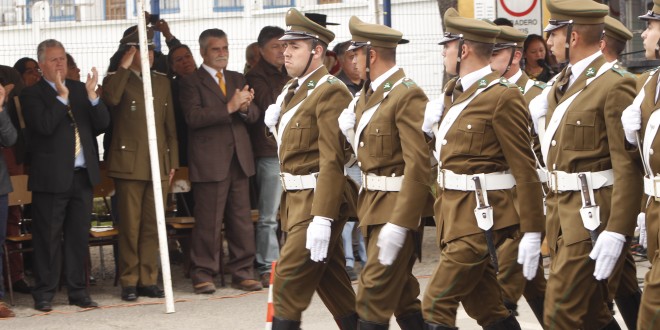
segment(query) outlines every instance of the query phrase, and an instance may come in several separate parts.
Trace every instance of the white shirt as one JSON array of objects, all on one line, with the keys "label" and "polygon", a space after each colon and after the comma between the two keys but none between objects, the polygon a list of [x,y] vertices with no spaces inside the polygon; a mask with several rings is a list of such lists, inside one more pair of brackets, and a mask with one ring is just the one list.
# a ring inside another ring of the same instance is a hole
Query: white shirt
[{"label": "white shirt", "polygon": [[464,91],[466,91],[475,83],[480,79],[493,72],[491,66],[487,65],[480,69],[470,73],[464,76],[458,80],[462,86]]},{"label": "white shirt", "polygon": [[298,85],[295,90],[294,92],[297,92],[303,82],[305,81],[320,68],[324,65],[322,63],[321,65],[312,71],[308,74],[302,77],[298,78]]},{"label": "white shirt", "polygon": [[[518,69],[518,71],[510,78],[508,78],[509,81],[517,84],[518,80],[522,77],[522,70]],[[524,86],[518,86],[524,89],[526,87]]]},{"label": "white shirt", "polygon": [[396,72],[400,69],[399,68],[398,65],[394,65],[394,66],[381,75],[377,78],[371,82],[370,88],[374,91],[391,76]]},{"label": "white shirt", "polygon": [[224,70],[218,71],[215,69],[203,63],[202,66],[212,77],[216,83],[217,84],[219,85],[219,77],[218,79],[217,74],[218,72],[222,73],[223,80],[226,84],[226,80],[224,76]]},{"label": "white shirt", "polygon": [[571,69],[571,76],[569,79],[569,83],[566,89],[568,89],[577,79],[588,66],[598,57],[602,55],[602,52],[599,50],[593,54],[579,61],[572,65],[568,64]]}]

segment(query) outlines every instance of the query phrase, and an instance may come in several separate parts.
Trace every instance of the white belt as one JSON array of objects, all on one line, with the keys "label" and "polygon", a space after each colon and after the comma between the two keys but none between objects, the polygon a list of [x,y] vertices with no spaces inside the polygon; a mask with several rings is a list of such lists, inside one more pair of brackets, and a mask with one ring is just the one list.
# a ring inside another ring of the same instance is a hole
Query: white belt
[{"label": "white belt", "polygon": [[[475,187],[473,177],[480,175],[478,174],[471,175],[463,174],[457,174],[449,170],[442,169],[439,170],[437,179],[440,189],[445,190],[475,191]],[[482,189],[489,190],[504,190],[513,188],[516,184],[515,178],[510,174],[503,172],[498,172],[496,173],[492,173],[484,174],[485,182],[481,182]]]},{"label": "white belt", "polygon": [[397,192],[401,190],[403,179],[404,176],[395,177],[395,176],[390,177],[386,176],[378,176],[371,173],[367,174],[362,171],[362,188],[366,191],[380,191]]},{"label": "white belt", "polygon": [[544,169],[539,169],[541,168],[537,169],[538,177],[539,175],[540,182],[544,183],[548,182],[548,172]]},{"label": "white belt", "polygon": [[644,177],[644,190],[645,194],[651,197],[654,197],[656,201],[660,201],[660,177],[658,176],[651,177],[653,178]]},{"label": "white belt", "polygon": [[291,191],[302,190],[315,189],[318,173],[314,173],[306,175],[294,175],[287,173],[282,172],[280,175],[281,184],[284,191]]},{"label": "white belt", "polygon": [[549,173],[549,178],[548,183],[550,190],[555,192],[570,191],[581,191],[581,182],[577,175],[583,173],[588,173],[591,175],[592,185],[592,189],[596,190],[604,187],[613,185],[613,170],[613,169],[596,172],[589,172],[569,173],[562,171],[553,171]]}]

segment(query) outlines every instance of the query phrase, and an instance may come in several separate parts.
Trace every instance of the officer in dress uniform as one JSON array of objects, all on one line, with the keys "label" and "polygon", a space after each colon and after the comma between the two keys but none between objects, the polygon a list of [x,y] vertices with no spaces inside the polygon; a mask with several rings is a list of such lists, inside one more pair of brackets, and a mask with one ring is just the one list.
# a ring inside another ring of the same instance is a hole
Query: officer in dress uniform
[{"label": "officer in dress uniform", "polygon": [[[653,150],[660,150],[660,140],[657,133],[660,122],[660,112],[656,111],[658,107],[658,98],[660,73],[657,69],[650,73],[649,77],[642,82],[643,87],[631,105],[624,111],[621,119],[626,138],[631,148],[642,148],[642,165],[644,169],[639,171],[644,175],[644,192],[648,200],[646,208],[646,222],[643,217],[639,223],[640,229],[640,241],[647,249],[652,266],[650,271],[646,274],[638,317],[637,329],[644,330],[657,329],[660,312],[660,253],[658,249],[660,242],[660,220],[660,179],[657,174],[660,173],[660,154]],[[641,34],[645,51],[645,57],[650,60],[660,58],[659,50],[660,40],[660,0],[654,0],[654,7],[646,14],[638,17],[648,23],[646,30]],[[647,244],[641,237],[647,233]],[[639,140],[640,136],[644,140]]]},{"label": "officer in dress uniform", "polygon": [[[517,314],[517,303],[521,296],[525,296],[526,300],[539,322],[543,324],[543,305],[546,282],[543,268],[540,263],[535,276],[530,282],[524,278],[521,265],[517,263],[518,247],[521,237],[514,239],[506,240],[498,250],[499,271],[498,280],[501,286],[505,306]],[[535,97],[539,95],[546,86],[544,82],[530,79],[524,71],[520,69],[520,61],[522,57],[522,48],[527,35],[513,27],[507,26],[500,26],[501,31],[497,38],[491,58],[491,68],[499,72],[504,78],[517,85],[523,94],[527,105]],[[536,132],[532,131],[532,140],[530,144],[535,152],[538,169],[542,166],[539,160],[541,159],[540,146]],[[531,131],[531,121],[528,127]]]},{"label": "officer in dress uniform", "polygon": [[620,329],[607,306],[608,286],[607,281],[625,245],[626,238],[633,235],[642,187],[636,166],[639,157],[626,144],[619,115],[634,97],[635,80],[607,61],[599,49],[606,16],[609,10],[607,6],[591,1],[569,0],[553,0],[546,3],[551,14],[550,24],[545,30],[549,33],[548,46],[559,62],[569,62],[552,85],[530,103],[530,110],[535,121],[545,115],[545,132],[541,137],[542,152],[549,172],[549,192],[547,196],[547,222],[546,235],[552,260],[546,291],[544,322],[546,327],[552,329]]},{"label": "officer in dress uniform", "polygon": [[[641,291],[637,282],[636,265],[630,249],[630,239],[628,239],[624,245],[623,254],[619,259],[608,281],[608,306],[612,311],[613,307],[613,301],[615,301],[627,327],[630,329],[635,329],[637,322],[637,318],[641,297]],[[624,71],[618,60],[621,53],[625,48],[626,42],[632,39],[633,35],[620,21],[610,16],[606,16],[604,21],[605,25],[603,41],[601,43],[601,50],[606,60],[613,64],[613,68]],[[637,78],[626,70],[625,74],[635,79]],[[643,197],[644,202],[647,200]]]},{"label": "officer in dress uniform", "polygon": [[[523,263],[523,272],[529,280],[536,274],[540,257],[541,235],[544,224],[541,187],[530,142],[529,121],[524,97],[516,85],[511,83],[498,72],[492,70],[489,64],[494,43],[501,29],[484,21],[460,17],[454,9],[448,9],[444,17],[446,28],[442,43],[445,68],[449,74],[458,75],[444,87],[444,97],[427,105],[422,131],[435,138],[435,152],[438,162],[438,197],[435,204],[435,215],[441,252],[438,264],[424,295],[423,308],[427,329],[455,329],[456,311],[461,302],[467,313],[486,329],[521,329],[515,317],[504,305],[500,286],[496,278],[498,263],[495,249],[507,239],[524,234],[520,242],[518,261]],[[512,190],[515,185],[518,191],[520,210],[516,212]]]},{"label": "officer in dress uniform", "polygon": [[354,216],[357,187],[351,185],[343,172],[345,161],[344,140],[337,123],[339,115],[352,99],[347,87],[338,79],[330,75],[323,65],[323,58],[328,45],[334,38],[334,33],[308,19],[293,7],[286,13],[286,24],[289,28],[281,39],[288,44],[284,54],[287,72],[293,79],[289,81],[275,103],[266,110],[264,121],[277,140],[283,191],[280,208],[281,229],[288,234],[274,272],[273,304],[274,308],[273,329],[279,330],[300,329],[301,314],[309,305],[315,290],[335,318],[340,329],[356,329],[355,294],[345,268],[345,262],[341,239],[342,230],[349,216]]},{"label": "officer in dress uniform", "polygon": [[423,108],[428,100],[424,93],[405,73],[396,63],[396,48],[402,39],[402,33],[383,25],[366,23],[354,16],[348,21],[353,43],[349,49],[355,52],[354,62],[361,77],[365,82],[360,94],[342,114],[339,120],[340,126],[352,146],[362,173],[362,186],[358,201],[358,216],[361,228],[367,242],[367,262],[359,278],[356,308],[360,319],[360,329],[388,329],[390,317],[394,315],[400,327],[406,330],[424,328],[419,297],[419,283],[411,271],[415,261],[415,245],[413,233],[417,231],[430,188],[430,153],[423,134],[419,129],[423,119]]}]

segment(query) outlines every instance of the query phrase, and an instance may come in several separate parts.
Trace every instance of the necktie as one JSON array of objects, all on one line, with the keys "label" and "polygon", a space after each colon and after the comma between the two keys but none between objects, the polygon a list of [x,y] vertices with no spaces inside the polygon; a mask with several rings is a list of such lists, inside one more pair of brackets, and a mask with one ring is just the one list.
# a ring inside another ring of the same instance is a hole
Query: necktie
[{"label": "necktie", "polygon": [[370,87],[372,86],[370,86],[365,94],[365,100],[368,101],[370,97],[371,96],[372,96],[374,92],[372,88]]},{"label": "necktie", "polygon": [[74,138],[75,142],[74,151],[74,159],[77,158],[80,153],[82,148],[80,138],[78,127],[74,117],[70,106],[68,106],[67,109],[67,113],[71,120],[72,120],[74,128]]},{"label": "necktie", "polygon": [[568,67],[564,73],[564,75],[559,79],[557,88],[555,89],[556,97],[557,100],[560,100],[563,95],[567,89],[572,74],[571,67]]},{"label": "necktie", "polygon": [[286,105],[290,102],[293,97],[295,93],[295,91],[298,86],[298,80],[297,80],[293,83],[292,83],[288,89],[287,93],[285,96],[284,101],[284,105]]},{"label": "necktie", "polygon": [[458,99],[463,92],[464,92],[462,84],[459,80],[456,84],[452,93],[452,100],[454,100]]},{"label": "necktie", "polygon": [[221,90],[223,95],[226,96],[226,86],[225,82],[223,78],[223,73],[219,71],[215,74],[218,79],[219,86]]}]

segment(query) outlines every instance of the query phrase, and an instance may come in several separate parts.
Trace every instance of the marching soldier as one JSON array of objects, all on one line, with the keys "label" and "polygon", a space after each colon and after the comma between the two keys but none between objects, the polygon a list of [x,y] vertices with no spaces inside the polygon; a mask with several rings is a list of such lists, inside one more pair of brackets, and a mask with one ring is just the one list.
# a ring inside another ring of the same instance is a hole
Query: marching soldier
[{"label": "marching soldier", "polygon": [[[427,105],[422,131],[435,138],[435,155],[438,161],[438,198],[435,204],[435,213],[441,252],[438,264],[424,295],[423,308],[427,329],[455,329],[456,311],[460,301],[468,314],[486,329],[521,329],[515,317],[505,306],[497,278],[498,261],[495,248],[506,240],[524,233],[519,245],[518,261],[523,264],[523,273],[529,280],[536,274],[540,256],[541,234],[544,225],[541,184],[535,168],[534,155],[530,147],[529,118],[524,99],[517,86],[492,70],[489,64],[494,42],[501,29],[483,21],[460,17],[455,10],[449,9],[445,14],[446,31],[442,42],[445,68],[449,74],[458,75],[444,87],[444,97]],[[516,186],[521,210],[516,211],[511,189]]]},{"label": "marching soldier", "polygon": [[552,329],[620,329],[607,306],[607,281],[624,247],[626,236],[632,236],[641,196],[641,179],[636,170],[636,153],[629,151],[621,126],[620,113],[634,98],[635,80],[606,60],[599,49],[608,7],[592,1],[568,0],[553,0],[546,3],[551,15],[550,23],[545,30],[549,33],[548,46],[559,62],[569,62],[550,88],[530,103],[533,120],[546,115],[545,133],[541,138],[543,157],[548,169],[550,190],[547,196],[547,222],[546,235],[552,259],[544,306],[545,327]]},{"label": "marching soldier", "polygon": [[283,190],[280,209],[282,230],[288,234],[274,273],[273,303],[274,307],[273,330],[296,330],[300,328],[302,312],[307,308],[316,290],[334,317],[340,329],[356,329],[355,295],[345,268],[345,262],[341,239],[342,230],[349,215],[349,209],[354,208],[356,189],[350,185],[343,172],[345,162],[344,141],[337,123],[339,115],[351,100],[351,94],[342,82],[329,74],[323,64],[324,55],[328,45],[334,38],[334,33],[305,17],[297,10],[293,8],[286,13],[286,24],[289,28],[281,39],[288,44],[284,54],[287,72],[293,79],[286,85],[275,103],[266,110],[264,121],[277,141]]},{"label": "marching soldier", "polygon": [[[521,237],[506,240],[498,250],[499,269],[498,280],[501,286],[505,306],[517,315],[517,303],[521,296],[525,296],[526,300],[539,322],[543,324],[543,305],[546,282],[542,265],[540,264],[533,279],[529,282],[524,278],[521,265],[517,263],[518,247]],[[496,40],[491,59],[491,68],[497,71],[509,81],[517,85],[523,94],[527,106],[530,101],[541,93],[546,86],[544,82],[530,79],[524,71],[520,69],[520,64],[523,44],[528,35],[510,26],[500,26],[501,31]],[[542,168],[540,146],[536,132],[532,131],[532,139],[530,143],[536,155],[537,168]]]},{"label": "marching soldier", "polygon": [[422,110],[428,99],[424,93],[405,73],[396,63],[396,48],[402,39],[402,33],[383,25],[366,23],[354,16],[348,21],[353,43],[349,49],[355,52],[354,63],[357,67],[360,78],[366,81],[359,94],[339,118],[340,127],[351,144],[362,173],[362,187],[358,202],[358,217],[367,242],[367,262],[360,276],[357,297],[357,309],[360,329],[388,329],[390,317],[394,314],[400,327],[405,330],[422,329],[423,323],[418,296],[420,291],[418,281],[412,273],[415,257],[414,233],[420,225],[420,218],[430,190],[430,154],[423,133],[419,131],[423,118]]},{"label": "marching soldier", "polygon": [[[653,150],[660,150],[657,131],[660,126],[660,114],[657,105],[660,71],[655,70],[642,82],[643,86],[633,103],[624,111],[621,119],[626,139],[632,147],[641,148],[644,179],[644,191],[648,198],[645,217],[651,220],[647,222],[642,221],[639,225],[642,232],[646,231],[648,246],[643,240],[640,232],[640,240],[650,253],[649,258],[652,264],[651,270],[646,274],[638,317],[637,329],[644,330],[656,329],[658,315],[660,311],[660,301],[658,300],[660,280],[660,256],[658,249],[660,238],[660,230],[658,219],[660,215],[660,189],[656,189],[660,180],[656,174],[660,171],[659,158]],[[650,60],[660,59],[659,47],[660,43],[660,0],[654,0],[654,6],[648,13],[639,17],[648,23],[646,30],[641,34],[645,51],[645,57]]]},{"label": "marching soldier", "polygon": [[[624,245],[623,254],[619,259],[608,281],[608,306],[612,311],[613,305],[612,301],[615,301],[627,327],[630,329],[635,329],[637,322],[637,318],[641,297],[641,291],[637,281],[636,266],[635,261],[630,250],[630,239],[627,239]],[[626,42],[632,39],[633,35],[620,21],[607,15],[604,20],[605,26],[605,32],[603,40],[601,43],[601,50],[606,60],[613,64],[613,68],[624,70],[618,60],[621,53],[625,48]],[[630,73],[625,73],[635,79],[635,76]]]}]

